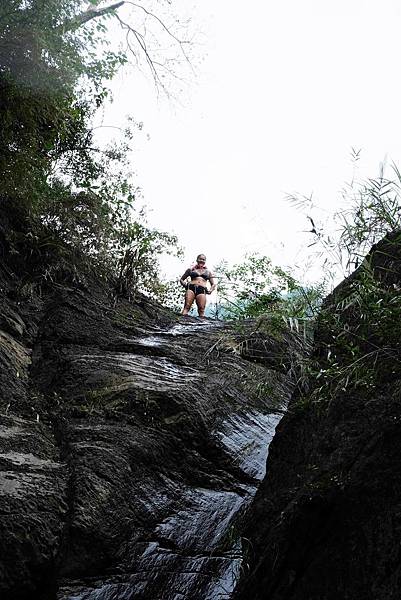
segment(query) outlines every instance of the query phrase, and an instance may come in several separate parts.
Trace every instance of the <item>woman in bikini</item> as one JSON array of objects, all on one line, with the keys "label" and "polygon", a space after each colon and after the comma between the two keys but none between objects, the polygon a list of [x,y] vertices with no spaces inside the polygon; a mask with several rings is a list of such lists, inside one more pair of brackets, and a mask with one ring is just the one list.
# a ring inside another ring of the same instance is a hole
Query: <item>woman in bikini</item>
[{"label": "woman in bikini", "polygon": [[[199,316],[203,318],[206,306],[206,294],[211,294],[216,287],[216,284],[212,272],[207,269],[206,264],[206,258],[204,254],[199,254],[197,257],[197,261],[194,266],[186,270],[180,280],[181,285],[186,289],[184,308],[183,307],[182,315],[187,315],[195,299]],[[208,290],[207,283],[208,281],[211,287]],[[190,278],[190,282],[188,282],[188,278]]]}]

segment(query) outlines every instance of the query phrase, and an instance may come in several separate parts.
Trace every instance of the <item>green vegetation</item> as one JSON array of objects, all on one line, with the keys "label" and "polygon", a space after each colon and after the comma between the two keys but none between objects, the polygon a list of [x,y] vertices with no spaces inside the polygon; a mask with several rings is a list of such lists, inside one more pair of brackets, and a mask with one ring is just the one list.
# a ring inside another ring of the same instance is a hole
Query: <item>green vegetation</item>
[{"label": "green vegetation", "polygon": [[[330,271],[341,270],[346,275],[358,266],[354,273],[334,290],[321,307],[315,325],[319,332],[318,346],[312,358],[305,364],[304,382],[308,374],[312,375],[313,386],[303,390],[312,402],[331,402],[336,395],[348,393],[356,394],[361,393],[366,397],[380,386],[400,375],[401,304],[399,292],[399,266],[401,258],[401,176],[397,168],[393,166],[394,179],[385,178],[383,170],[378,178],[358,183],[352,183],[344,192],[345,206],[334,215],[335,230],[328,233],[309,216],[313,226],[312,235],[323,256],[323,267]],[[378,246],[368,253],[373,245],[379,242]]]},{"label": "green vegetation", "polygon": [[58,0],[22,2],[18,0],[6,0],[0,7],[0,65],[2,100],[0,110],[2,149],[0,160],[0,171],[4,184],[2,194],[27,204],[32,211],[39,212],[51,199],[54,180],[58,181],[57,172],[85,189],[102,171],[92,152],[93,138],[90,126],[90,119],[107,94],[103,81],[112,77],[118,67],[127,58],[104,48],[99,58],[98,49],[103,42],[101,23],[93,23],[77,29],[69,26],[82,5],[79,0]]},{"label": "green vegetation", "polygon": [[[141,127],[130,121],[119,142],[106,149],[97,146],[92,123],[95,113],[108,97],[107,82],[130,57],[130,52],[138,53],[130,42],[128,51],[114,50],[108,41],[107,20],[118,19],[127,36],[135,37],[156,81],[158,77],[143,34],[125,21],[118,12],[125,2],[110,4],[93,0],[88,5],[79,0],[5,0],[0,6],[0,174],[2,181],[0,208],[7,216],[10,226],[2,231],[3,244],[26,265],[27,277],[31,274],[33,281],[76,279],[87,269],[96,271],[97,276],[116,280],[119,293],[145,291],[156,296],[161,285],[157,275],[157,260],[162,252],[179,253],[176,237],[147,227],[144,211],[137,207],[139,190],[133,183],[128,157],[129,145],[134,133]],[[168,30],[157,16],[150,13],[145,16],[157,25],[181,46],[182,42]]]},{"label": "green vegetation", "polygon": [[[126,50],[112,48],[108,41],[107,26],[111,19],[118,21],[129,39],[142,41],[134,52],[139,61],[138,47],[157,84],[161,82],[157,69],[162,63],[151,56],[143,34],[153,22],[187,57],[183,40],[167,28],[158,16],[137,7],[148,21],[144,30],[135,29],[119,11],[127,2],[108,4],[95,0],[84,6],[80,0],[5,0],[0,7],[0,174],[2,181],[0,243],[26,267],[26,278],[20,286],[28,296],[36,286],[48,281],[78,280],[87,271],[112,281],[117,293],[131,296],[140,290],[178,309],[182,301],[180,288],[173,282],[162,282],[158,275],[158,257],[164,253],[179,254],[176,236],[149,227],[140,204],[140,191],[133,182],[128,156],[131,141],[141,128],[140,124],[130,121],[118,142],[107,148],[98,148],[92,123],[94,115],[108,97],[107,84],[119,67],[130,59],[131,43]],[[337,390],[348,390],[352,386],[373,387],[372,367],[395,359],[398,349],[400,306],[396,277],[392,279],[392,256],[401,243],[394,234],[383,258],[384,270],[364,258],[369,248],[386,234],[399,231],[401,224],[401,173],[393,166],[394,176],[388,180],[382,172],[378,178],[359,183],[354,181],[343,190],[344,208],[334,215],[335,226],[329,232],[309,213],[313,246],[318,248],[323,260],[322,271],[347,273],[359,266],[358,274],[347,287],[347,295],[337,292],[321,307],[328,282],[305,287],[289,271],[274,265],[268,257],[255,254],[246,256],[243,262],[232,266],[221,264],[216,270],[219,287],[219,301],[215,317],[241,320],[254,317],[276,334],[290,329],[306,338],[310,338],[316,323],[329,334],[315,370],[320,384],[315,393],[322,395],[329,384]],[[309,198],[291,197],[295,205],[311,210]],[[353,161],[359,161],[359,153],[353,151]]]},{"label": "green vegetation", "polygon": [[306,287],[301,284],[287,271],[280,267],[275,266],[268,257],[254,253],[247,255],[242,263],[230,267],[225,263],[220,264],[216,270],[216,277],[219,283],[219,302],[216,308],[216,316],[221,318],[239,320],[251,318],[259,318],[268,319],[271,328],[279,331],[287,327],[296,331],[305,330],[307,325],[317,313],[325,291],[323,284]]},{"label": "green vegetation", "polygon": [[[401,259],[401,174],[393,165],[394,179],[387,179],[381,171],[379,178],[352,184],[343,193],[344,207],[335,214],[333,220],[335,227],[328,231],[311,215],[306,214],[312,226],[312,246],[319,250],[314,260],[322,260],[322,272],[350,274],[353,269],[359,268],[324,300],[329,291],[329,278],[317,285],[305,288],[288,272],[272,264],[269,258],[255,254],[246,256],[242,263],[229,268],[227,264],[220,265],[217,270],[220,300],[216,310],[218,317],[241,320],[255,318],[255,329],[243,347],[255,345],[255,337],[262,331],[279,340],[290,330],[300,341],[305,340],[304,352],[294,352],[291,367],[297,379],[300,392],[298,406],[306,407],[316,402],[326,404],[339,394],[351,393],[368,395],[378,387],[400,375],[401,306],[399,278],[399,266]],[[309,199],[291,197],[292,201],[303,208],[311,209]],[[313,353],[307,356],[312,349],[308,342],[313,339],[316,329],[318,334]],[[379,246],[369,255],[370,247],[379,242]]]},{"label": "green vegetation", "polygon": [[398,285],[393,285],[390,265],[395,259],[400,261],[401,233],[383,243],[383,254],[370,255],[362,264],[355,278],[346,285],[340,286],[324,306],[319,317],[319,327],[322,333],[319,351],[318,371],[315,373],[318,384],[313,392],[314,399],[325,397],[329,399],[339,392],[353,391],[354,393],[363,390],[365,394],[373,390],[400,375],[401,301]]}]

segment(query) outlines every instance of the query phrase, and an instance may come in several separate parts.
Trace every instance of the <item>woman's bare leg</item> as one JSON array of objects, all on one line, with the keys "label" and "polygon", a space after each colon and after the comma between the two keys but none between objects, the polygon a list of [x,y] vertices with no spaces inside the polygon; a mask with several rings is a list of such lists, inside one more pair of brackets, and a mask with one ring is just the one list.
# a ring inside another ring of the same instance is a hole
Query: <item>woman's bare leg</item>
[{"label": "woman's bare leg", "polygon": [[192,306],[193,302],[195,298],[195,293],[191,290],[187,290],[185,295],[184,306],[182,313],[183,315],[187,315],[189,312]]},{"label": "woman's bare leg", "polygon": [[206,304],[206,294],[199,294],[196,298],[196,302],[198,310],[198,313],[199,317],[203,317],[205,312]]}]

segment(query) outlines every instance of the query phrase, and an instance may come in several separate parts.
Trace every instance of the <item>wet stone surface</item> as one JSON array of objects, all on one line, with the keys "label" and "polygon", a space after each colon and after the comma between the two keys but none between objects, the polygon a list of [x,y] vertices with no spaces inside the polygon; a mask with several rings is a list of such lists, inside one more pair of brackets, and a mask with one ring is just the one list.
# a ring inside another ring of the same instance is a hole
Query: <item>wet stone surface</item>
[{"label": "wet stone surface", "polygon": [[[288,377],[273,366],[255,364],[240,357],[239,333],[225,323],[176,317],[148,303],[111,307],[103,293],[89,295],[71,292],[52,297],[37,324],[37,335],[25,353],[33,363],[17,386],[11,382],[0,422],[0,549],[5,558],[0,573],[0,593],[3,600],[36,598],[66,600],[180,599],[197,600],[230,598],[237,584],[244,558],[239,525],[253,499],[265,469],[268,446],[292,387]],[[8,369],[13,369],[12,351],[15,347],[15,364],[21,365],[22,329],[18,328],[18,345],[7,344]],[[254,382],[265,382],[263,389]]]}]

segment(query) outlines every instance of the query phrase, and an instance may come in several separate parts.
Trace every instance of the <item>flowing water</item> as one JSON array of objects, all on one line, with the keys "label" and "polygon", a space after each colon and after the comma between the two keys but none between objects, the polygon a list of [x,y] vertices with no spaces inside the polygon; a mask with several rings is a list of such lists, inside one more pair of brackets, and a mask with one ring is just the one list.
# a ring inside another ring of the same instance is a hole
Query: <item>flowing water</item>
[{"label": "flowing water", "polygon": [[[236,490],[180,486],[178,507],[170,510],[169,515],[155,526],[149,542],[137,544],[127,573],[121,573],[101,585],[69,595],[66,589],[62,590],[59,597],[65,600],[133,600],[137,598],[157,600],[208,600],[229,599],[234,591],[243,567],[245,549],[238,531],[237,521],[252,501],[260,481],[265,475],[268,447],[281,416],[276,414],[250,408],[230,415],[212,434],[236,467],[248,478],[248,483],[239,483]],[[125,353],[111,353],[106,356],[81,356],[80,360],[108,360],[117,365],[127,374],[120,387],[131,385],[146,390],[169,391],[176,390],[201,376],[197,369],[178,365],[166,358]],[[188,338],[192,335],[216,329],[212,322],[189,324],[179,324],[158,334],[135,339],[135,343],[151,348],[169,345],[177,337]],[[161,505],[168,502],[168,490],[174,488],[177,495],[177,484],[165,478],[161,485],[150,494],[148,484],[144,484],[143,493],[149,504]]]}]

